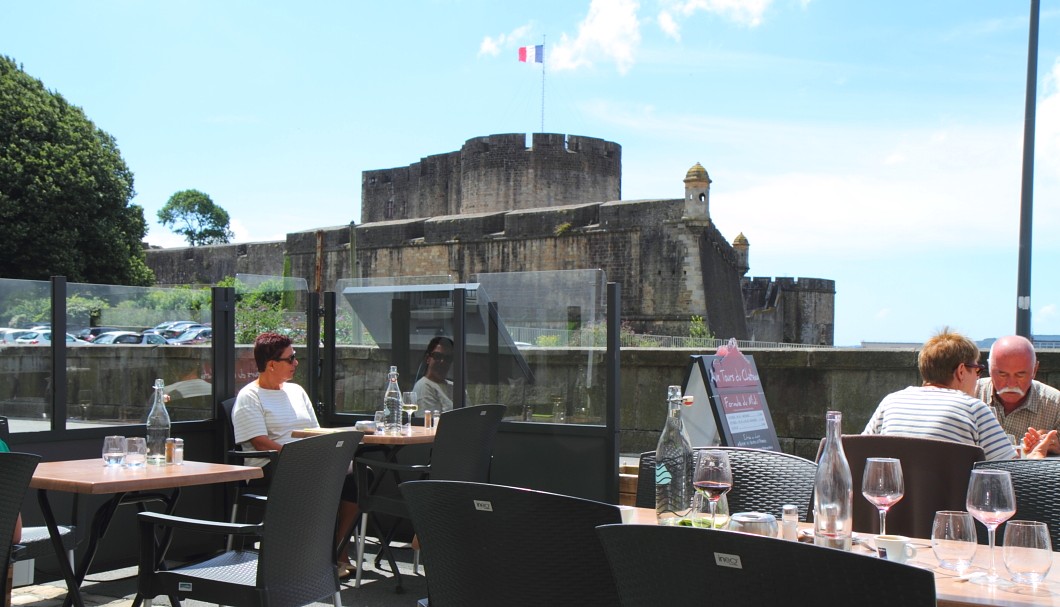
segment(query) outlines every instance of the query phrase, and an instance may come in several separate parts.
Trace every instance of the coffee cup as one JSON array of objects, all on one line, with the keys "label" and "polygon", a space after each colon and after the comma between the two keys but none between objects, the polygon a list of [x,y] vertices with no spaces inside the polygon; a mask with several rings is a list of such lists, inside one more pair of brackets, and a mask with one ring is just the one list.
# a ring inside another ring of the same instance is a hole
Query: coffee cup
[{"label": "coffee cup", "polygon": [[916,557],[917,551],[916,547],[910,543],[910,538],[898,535],[879,535],[874,538],[875,544],[879,557],[898,563],[906,563],[907,561]]}]

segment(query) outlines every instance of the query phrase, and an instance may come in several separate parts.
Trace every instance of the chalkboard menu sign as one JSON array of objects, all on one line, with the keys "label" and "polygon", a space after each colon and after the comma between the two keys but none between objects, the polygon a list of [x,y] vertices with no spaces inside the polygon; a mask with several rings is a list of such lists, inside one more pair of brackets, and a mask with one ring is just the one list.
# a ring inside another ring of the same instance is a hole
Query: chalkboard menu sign
[{"label": "chalkboard menu sign", "polygon": [[682,416],[694,447],[718,444],[728,446],[747,447],[780,451],[780,446],[753,358],[740,353],[734,339],[720,349],[717,355],[695,355],[691,356],[684,387],[684,394],[694,396],[693,406]]}]

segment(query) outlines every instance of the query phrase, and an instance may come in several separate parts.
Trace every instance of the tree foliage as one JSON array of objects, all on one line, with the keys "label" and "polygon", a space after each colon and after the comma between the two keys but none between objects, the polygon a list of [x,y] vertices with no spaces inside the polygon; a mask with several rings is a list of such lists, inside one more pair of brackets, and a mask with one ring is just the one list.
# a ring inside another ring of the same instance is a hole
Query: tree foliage
[{"label": "tree foliage", "polygon": [[158,213],[159,221],[174,232],[183,236],[191,246],[228,243],[233,236],[229,228],[230,216],[224,209],[214,203],[208,195],[198,190],[191,189],[174,193]]},{"label": "tree foliage", "polygon": [[134,195],[133,176],[121,156],[114,138],[94,125],[81,110],[21,70],[12,59],[0,55],[0,225],[4,226],[0,247],[0,277],[43,281],[54,275],[62,275],[72,282],[135,285],[153,285],[154,275],[145,264],[142,242],[147,230],[142,207],[129,203]]}]

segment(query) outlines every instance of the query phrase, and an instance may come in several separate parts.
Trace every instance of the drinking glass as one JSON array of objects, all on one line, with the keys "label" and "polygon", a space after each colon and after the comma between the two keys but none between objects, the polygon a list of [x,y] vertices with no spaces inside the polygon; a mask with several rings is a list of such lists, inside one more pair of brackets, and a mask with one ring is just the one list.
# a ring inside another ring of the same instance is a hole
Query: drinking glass
[{"label": "drinking glass", "polygon": [[966,500],[967,509],[975,519],[981,522],[988,529],[988,542],[990,553],[990,567],[988,575],[970,580],[976,583],[993,586],[1002,586],[1007,584],[997,576],[995,552],[995,531],[1000,524],[1013,516],[1016,509],[1015,497],[1009,472],[1000,470],[974,469],[971,474]]},{"label": "drinking glass", "polygon": [[[403,392],[402,416],[403,416],[402,430],[404,434],[411,434],[411,425],[413,416],[418,409],[417,404],[417,393],[413,392]],[[404,421],[405,414],[408,414],[408,422]]]},{"label": "drinking glass", "polygon": [[938,511],[935,516],[932,527],[931,536],[931,546],[942,568],[956,571],[960,576],[970,566],[977,547],[977,537],[973,520],[970,513],[962,511]]},{"label": "drinking glass", "polygon": [[126,438],[123,436],[107,436],[104,440],[102,451],[102,456],[103,460],[107,466],[119,466],[124,463],[126,456]]},{"label": "drinking glass", "polygon": [[879,535],[886,535],[886,515],[891,506],[901,500],[904,495],[904,483],[900,460],[893,458],[867,458],[864,470],[862,490],[863,496],[879,510],[880,526],[879,524]]},{"label": "drinking glass", "polygon": [[1030,585],[1030,594],[1037,594],[1039,583],[1043,581],[1052,566],[1052,548],[1048,528],[1045,523],[1033,521],[1013,520],[1006,523],[1003,550],[1003,558],[1006,568],[1016,583]]},{"label": "drinking glass", "polygon": [[126,452],[125,463],[127,467],[141,467],[146,463],[147,449],[145,437],[131,437],[126,439]]},{"label": "drinking glass", "polygon": [[696,469],[693,484],[696,489],[709,503],[711,522],[711,528],[715,528],[716,507],[718,500],[732,488],[732,474],[728,454],[719,450],[709,450],[701,453]]}]

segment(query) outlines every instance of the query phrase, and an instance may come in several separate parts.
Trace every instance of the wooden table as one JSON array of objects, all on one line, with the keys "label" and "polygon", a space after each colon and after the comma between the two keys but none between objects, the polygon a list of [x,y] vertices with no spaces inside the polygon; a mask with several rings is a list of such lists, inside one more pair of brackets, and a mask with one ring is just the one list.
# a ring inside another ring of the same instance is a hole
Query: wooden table
[{"label": "wooden table", "polygon": [[[99,457],[94,459],[46,462],[38,464],[29,486],[38,490],[38,498],[68,590],[64,607],[73,602],[80,607],[84,605],[79,589],[94,557],[99,540],[105,533],[118,505],[159,501],[165,504],[165,512],[171,515],[182,487],[254,479],[263,477],[261,468],[187,461],[183,465],[149,466],[130,468],[119,466],[105,466]],[[78,494],[113,495],[94,515],[88,547],[75,573],[67,560],[48,495],[49,490]],[[163,490],[171,490],[167,496]]]},{"label": "wooden table", "polygon": [[[1028,591],[1030,587],[994,588],[959,580],[956,572],[940,568],[928,540],[915,538],[910,541],[917,547],[917,555],[912,564],[934,572],[938,607],[960,607],[979,606],[1002,607],[1037,607],[1041,606],[1060,607],[1060,553],[1053,552],[1053,565],[1045,582],[1039,585],[1039,595],[1034,596],[1020,593]],[[624,506],[624,522],[635,524],[657,524],[654,508],[632,508]],[[979,545],[971,567],[968,572],[985,571],[989,568],[990,558],[987,545]],[[871,535],[855,534],[858,538],[866,541],[868,545],[855,546],[854,551],[862,553],[871,553]],[[1009,579],[1001,557],[1001,547],[997,546],[996,553],[1000,578]],[[810,524],[800,522],[800,529],[813,528]]]},{"label": "wooden table", "polygon": [[[378,433],[365,433],[361,444],[370,445],[382,445],[399,446],[419,444],[429,444],[434,442],[436,430],[418,426],[412,426],[409,432],[398,435],[393,435]],[[292,437],[302,438],[342,431],[357,431],[354,426],[348,427],[322,428],[310,428],[292,431]]]}]

